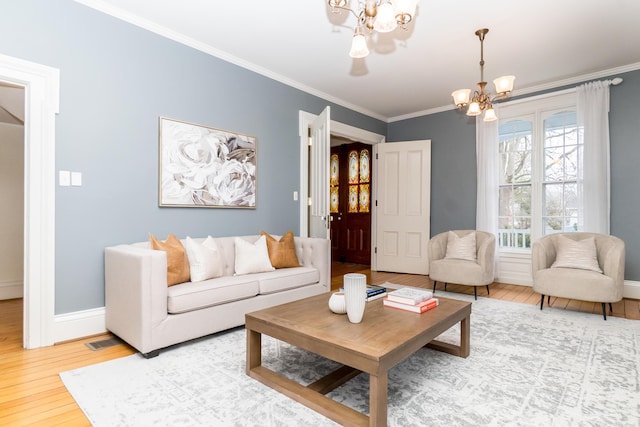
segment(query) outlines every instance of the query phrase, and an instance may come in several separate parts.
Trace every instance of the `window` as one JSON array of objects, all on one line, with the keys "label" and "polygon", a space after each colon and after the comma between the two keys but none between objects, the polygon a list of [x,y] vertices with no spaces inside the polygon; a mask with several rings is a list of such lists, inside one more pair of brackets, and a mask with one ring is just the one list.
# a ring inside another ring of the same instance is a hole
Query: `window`
[{"label": "window", "polygon": [[580,199],[582,164],[582,140],[577,123],[575,96],[563,95],[504,107],[500,111],[499,136],[500,175],[499,180],[498,244],[501,249],[529,250],[532,242],[543,235],[564,231],[582,231],[582,219]]}]

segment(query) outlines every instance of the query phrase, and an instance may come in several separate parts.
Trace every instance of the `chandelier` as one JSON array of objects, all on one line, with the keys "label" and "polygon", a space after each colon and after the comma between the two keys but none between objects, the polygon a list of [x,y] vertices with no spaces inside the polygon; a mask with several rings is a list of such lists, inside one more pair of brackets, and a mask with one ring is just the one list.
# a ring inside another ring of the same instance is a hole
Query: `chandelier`
[{"label": "chandelier", "polygon": [[484,81],[484,70],[483,47],[484,39],[489,30],[485,28],[477,30],[475,34],[480,39],[480,82],[476,83],[480,90],[475,90],[470,100],[471,89],[460,89],[455,91],[451,94],[454,100],[455,105],[460,109],[468,106],[466,115],[471,116],[478,116],[484,111],[483,121],[493,121],[498,119],[492,104],[496,101],[506,99],[509,95],[513,88],[515,77],[511,75],[500,77],[494,80],[497,95],[493,96],[485,92],[487,82]]},{"label": "chandelier", "polygon": [[361,58],[366,57],[369,53],[366,40],[364,27],[370,32],[375,31],[382,33],[391,32],[399,26],[406,30],[408,25],[414,19],[418,0],[359,0],[357,12],[353,10],[349,7],[349,0],[328,0],[328,4],[331,8],[332,12],[339,13],[343,10],[350,12],[356,17],[357,23],[349,55],[353,58]]}]

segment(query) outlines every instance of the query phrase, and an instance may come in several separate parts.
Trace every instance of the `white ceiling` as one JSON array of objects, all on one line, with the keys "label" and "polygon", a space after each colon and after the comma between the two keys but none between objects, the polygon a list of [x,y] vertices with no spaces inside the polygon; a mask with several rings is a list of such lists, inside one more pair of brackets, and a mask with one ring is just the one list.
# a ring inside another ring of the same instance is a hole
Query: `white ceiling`
[{"label": "white ceiling", "polygon": [[[483,26],[490,29],[484,44],[485,81],[506,74],[515,74],[515,95],[598,77],[612,70],[619,72],[640,69],[640,0],[423,0],[419,2],[417,16],[407,32],[398,29],[384,37],[379,37],[368,58],[353,60],[348,55],[356,18],[344,12],[340,15],[332,14],[325,0],[234,0],[222,1],[198,0],[75,0],[82,3],[296,87],[381,119],[390,121],[451,108],[450,92],[461,87],[474,88],[479,78],[480,43],[474,32]],[[351,0],[352,7],[359,2]]]}]

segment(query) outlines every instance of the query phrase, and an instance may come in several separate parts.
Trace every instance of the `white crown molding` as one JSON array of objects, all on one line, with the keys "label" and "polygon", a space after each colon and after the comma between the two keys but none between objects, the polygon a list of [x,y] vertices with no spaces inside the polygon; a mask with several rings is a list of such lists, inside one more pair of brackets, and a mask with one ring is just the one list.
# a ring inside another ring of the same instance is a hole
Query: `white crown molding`
[{"label": "white crown molding", "polygon": [[[640,69],[640,62],[623,66],[568,78],[561,80],[550,82],[526,88],[514,90],[511,97],[517,97],[529,94],[553,89],[605,77],[610,77],[614,75],[635,71]],[[454,104],[449,105],[393,117],[387,119],[388,123],[414,118],[437,113],[456,109]]]},{"label": "white crown molding", "polygon": [[107,4],[100,0],[75,0],[76,2],[84,5],[119,19],[205,53],[246,69],[307,93],[313,95],[376,119],[386,122],[387,118],[384,116],[362,107],[348,102],[303,84],[299,82],[247,61],[232,55],[227,52],[223,51],[145,19],[120,9]]}]

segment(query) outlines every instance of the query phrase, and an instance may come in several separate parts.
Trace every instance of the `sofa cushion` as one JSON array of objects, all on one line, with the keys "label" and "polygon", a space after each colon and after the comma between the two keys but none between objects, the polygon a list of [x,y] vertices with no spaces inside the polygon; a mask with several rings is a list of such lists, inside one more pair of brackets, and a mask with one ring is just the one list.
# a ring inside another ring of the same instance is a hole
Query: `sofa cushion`
[{"label": "sofa cushion", "polygon": [[259,287],[258,278],[253,275],[247,275],[243,276],[226,276],[194,283],[189,282],[170,287],[167,294],[168,313],[175,314],[196,310],[210,306],[222,304],[237,300],[249,298],[256,296],[259,292]]},{"label": "sofa cushion", "polygon": [[210,235],[201,243],[187,236],[184,246],[187,252],[190,270],[191,282],[196,282],[212,278],[218,277],[222,275],[222,270],[220,253],[214,240]]},{"label": "sofa cushion", "polygon": [[457,259],[473,261],[477,260],[476,235],[474,231],[464,236],[460,237],[454,231],[449,231],[448,234],[445,258],[452,259]]},{"label": "sofa cushion", "polygon": [[282,268],[299,267],[300,264],[296,254],[294,242],[294,235],[292,229],[278,240],[264,231],[259,232],[261,235],[265,236],[267,245],[268,253],[272,266],[277,269]]},{"label": "sofa cushion", "polygon": [[165,251],[167,259],[167,285],[172,286],[181,283],[188,282],[190,279],[190,274],[189,263],[185,249],[179,239],[174,234],[169,234],[165,242],[159,240],[150,232],[150,242],[152,249]]},{"label": "sofa cushion", "polygon": [[265,235],[261,237],[253,244],[241,238],[237,237],[235,239],[235,275],[240,275],[270,271],[274,270],[269,258]]},{"label": "sofa cushion", "polygon": [[311,284],[316,283],[320,280],[320,274],[317,269],[309,267],[296,267],[292,268],[282,269],[267,273],[261,273],[256,275],[259,281],[259,288],[260,294],[267,294],[274,293]]}]

